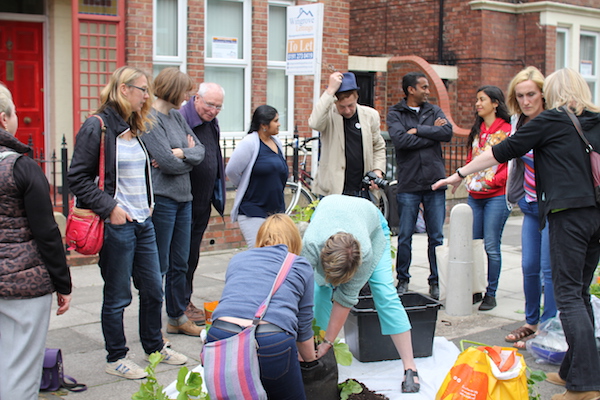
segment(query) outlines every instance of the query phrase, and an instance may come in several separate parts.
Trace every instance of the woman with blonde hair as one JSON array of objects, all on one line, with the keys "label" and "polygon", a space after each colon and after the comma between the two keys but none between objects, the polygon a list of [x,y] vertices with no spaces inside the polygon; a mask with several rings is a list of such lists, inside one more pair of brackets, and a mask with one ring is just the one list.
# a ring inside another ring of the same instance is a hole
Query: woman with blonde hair
[{"label": "woman with blonde hair", "polygon": [[[525,298],[525,324],[509,333],[504,339],[508,342],[515,342],[515,347],[526,348],[526,341],[533,337],[538,327],[538,323],[543,322],[556,315],[550,260],[548,225],[540,232],[539,227],[540,223],[535,178],[535,167],[533,149],[523,156],[509,161],[509,175],[507,185],[507,200],[513,204],[518,204],[520,209],[524,214],[521,237],[522,243],[522,258],[523,286]],[[545,110],[545,102],[542,91],[544,83],[544,76],[536,67],[530,66],[516,74],[509,84],[507,99],[508,108],[512,115],[511,122],[513,133]],[[543,313],[540,312],[542,291],[544,296]]]},{"label": "woman with blonde hair", "polygon": [[[86,120],[78,132],[70,169],[67,177],[70,189],[77,198],[77,207],[91,209],[105,221],[104,232],[104,244],[99,254],[99,266],[104,282],[101,322],[107,353],[106,373],[129,379],[139,379],[148,376],[142,367],[127,357],[129,349],[126,345],[123,318],[125,309],[132,301],[131,283],[132,277],[139,294],[139,333],[142,346],[146,355],[158,351],[164,355],[163,362],[169,364],[184,364],[188,358],[164,345],[161,332],[162,284],[154,227],[151,215],[154,204],[150,160],[145,147],[140,137],[152,123],[149,113],[151,106],[151,89],[149,75],[136,68],[125,66],[115,71],[101,93],[101,105],[94,115]],[[100,142],[104,130],[105,185],[103,191],[97,186],[100,158]]]},{"label": "woman with blonde hair", "polygon": [[420,390],[416,365],[414,361],[411,334],[411,325],[406,312],[398,296],[393,283],[389,228],[387,222],[379,210],[369,201],[362,198],[343,195],[328,195],[319,202],[303,237],[303,254],[315,269],[315,317],[317,326],[325,330],[324,342],[318,346],[318,357],[322,356],[332,349],[333,343],[348,317],[351,307],[357,304],[360,290],[368,281],[379,318],[382,334],[390,336],[403,362],[405,378],[401,385],[402,393],[412,393]]},{"label": "woman with blonde hair", "polygon": [[[165,277],[165,300],[168,319],[167,326],[167,333],[200,336],[201,328],[184,314],[188,303],[186,299],[186,280],[190,247],[192,219],[192,197],[190,171],[204,159],[204,146],[200,143],[183,117],[178,111],[183,101],[189,99],[189,93],[194,87],[192,78],[174,67],[163,69],[154,80],[154,93],[157,98],[154,102],[152,112],[155,122],[147,134],[142,137],[152,160],[152,179],[155,198],[155,205],[152,217],[156,232],[156,238],[161,269],[161,275]],[[202,326],[205,321],[198,321]]]},{"label": "woman with blonde hair", "polygon": [[454,185],[454,191],[462,180],[461,175],[466,175],[526,154],[530,149],[534,149],[536,178],[536,190],[540,215],[540,228],[544,227],[547,218],[550,236],[552,276],[556,303],[569,348],[557,373],[548,373],[547,381],[566,387],[566,392],[554,395],[551,400],[600,399],[600,382],[597,378],[600,362],[594,331],[594,319],[590,302],[589,288],[600,257],[600,209],[595,197],[590,161],[585,146],[568,114],[574,113],[586,137],[594,147],[600,149],[600,108],[592,103],[589,86],[579,73],[571,69],[560,69],[546,78],[543,91],[548,108],[506,140],[483,153],[451,176],[434,183],[433,190],[448,184]]},{"label": "woman with blonde hair", "polygon": [[[312,267],[304,257],[297,257],[286,279],[272,297],[264,317],[257,327],[256,334],[261,380],[269,399],[306,400],[298,356],[299,353],[305,363],[316,360],[312,330],[313,312],[313,292],[314,280]],[[207,335],[208,342],[224,339],[239,333],[244,327],[250,326],[257,309],[267,297],[284,260],[289,252],[299,255],[302,247],[302,242],[298,230],[290,217],[284,214],[275,214],[268,217],[259,229],[256,240],[256,247],[235,255],[231,260],[227,269],[224,289],[218,305],[213,314],[213,323]]]}]

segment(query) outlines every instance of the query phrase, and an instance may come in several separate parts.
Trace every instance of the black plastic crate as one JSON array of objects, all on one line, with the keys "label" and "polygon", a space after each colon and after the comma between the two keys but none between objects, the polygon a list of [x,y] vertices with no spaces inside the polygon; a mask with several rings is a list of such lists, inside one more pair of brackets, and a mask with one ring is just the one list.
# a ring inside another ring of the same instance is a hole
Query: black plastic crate
[{"label": "black plastic crate", "polygon": [[[344,326],[345,340],[351,352],[356,359],[362,362],[366,362],[399,359],[400,357],[389,335],[382,335],[378,316],[372,296],[359,296],[359,303],[352,308]],[[440,302],[428,296],[418,293],[408,292],[400,297],[412,325],[412,341],[414,357],[428,357],[432,355],[432,349],[438,310],[441,306]]]}]

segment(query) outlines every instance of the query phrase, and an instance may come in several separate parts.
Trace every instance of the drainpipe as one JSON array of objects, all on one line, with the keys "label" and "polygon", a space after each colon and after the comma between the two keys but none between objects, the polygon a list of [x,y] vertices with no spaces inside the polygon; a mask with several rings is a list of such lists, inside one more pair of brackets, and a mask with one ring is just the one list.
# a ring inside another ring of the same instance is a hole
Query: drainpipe
[{"label": "drainpipe", "polygon": [[439,0],[439,8],[438,41],[438,64],[443,64],[443,57],[444,41],[443,37],[444,27],[444,0]]}]

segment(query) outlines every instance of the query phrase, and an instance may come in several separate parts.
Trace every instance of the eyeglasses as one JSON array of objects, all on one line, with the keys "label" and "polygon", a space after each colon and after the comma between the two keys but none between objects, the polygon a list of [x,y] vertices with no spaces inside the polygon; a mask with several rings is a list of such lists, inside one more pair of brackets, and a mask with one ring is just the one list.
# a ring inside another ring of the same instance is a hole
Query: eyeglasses
[{"label": "eyeglasses", "polygon": [[139,87],[134,85],[128,84],[128,86],[141,90],[144,94],[148,93],[148,88]]},{"label": "eyeglasses", "polygon": [[213,109],[217,111],[221,111],[222,110],[222,106],[216,106],[213,104],[207,103],[201,95],[198,95],[198,96],[202,101],[209,109]]}]

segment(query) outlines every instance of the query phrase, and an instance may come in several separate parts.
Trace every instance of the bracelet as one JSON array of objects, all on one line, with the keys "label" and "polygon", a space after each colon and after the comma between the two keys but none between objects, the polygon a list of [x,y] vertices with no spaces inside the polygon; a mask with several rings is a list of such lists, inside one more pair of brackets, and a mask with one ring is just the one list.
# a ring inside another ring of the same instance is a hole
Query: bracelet
[{"label": "bracelet", "polygon": [[455,172],[456,172],[456,173],[461,179],[465,179],[466,177],[466,176],[461,174],[460,169],[461,168],[457,168]]},{"label": "bracelet", "polygon": [[334,345],[334,343],[325,338],[323,338],[323,343],[330,345],[332,348]]}]

